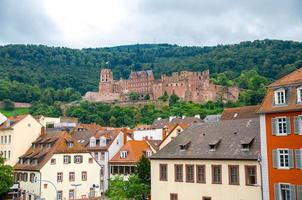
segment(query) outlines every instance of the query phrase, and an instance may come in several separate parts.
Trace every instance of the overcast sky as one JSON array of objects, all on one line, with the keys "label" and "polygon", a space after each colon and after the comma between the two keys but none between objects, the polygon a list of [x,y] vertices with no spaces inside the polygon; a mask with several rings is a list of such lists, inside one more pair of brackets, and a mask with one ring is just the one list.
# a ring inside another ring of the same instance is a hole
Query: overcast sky
[{"label": "overcast sky", "polygon": [[237,43],[241,41],[270,38],[275,39],[302,41],[302,0],[0,0],[0,44],[22,43],[27,44],[42,44],[54,46],[64,46],[76,48],[112,46],[141,43],[167,43],[193,46],[199,46]]}]

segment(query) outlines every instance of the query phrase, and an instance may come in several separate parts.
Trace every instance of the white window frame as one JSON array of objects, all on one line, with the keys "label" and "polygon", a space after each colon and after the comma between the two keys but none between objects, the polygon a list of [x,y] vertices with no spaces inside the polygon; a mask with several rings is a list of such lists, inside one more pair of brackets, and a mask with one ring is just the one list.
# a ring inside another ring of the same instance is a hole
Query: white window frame
[{"label": "white window frame", "polygon": [[[289,166],[290,164],[289,156],[290,152],[289,153],[290,150],[286,148],[281,148],[283,149],[277,149],[278,161],[278,169],[288,169],[291,167]],[[284,165],[285,165],[286,162],[284,161],[286,161],[285,156],[287,156],[287,166],[283,166],[281,166],[281,156],[283,156],[283,161]],[[284,151],[288,151],[287,152],[287,154],[285,153],[284,152]],[[283,153],[279,152],[282,151],[283,151],[283,152]]]},{"label": "white window frame", "polygon": [[120,156],[121,159],[125,159],[127,157],[128,153],[127,151],[121,151]]},{"label": "white window frame", "polygon": [[91,137],[90,140],[90,147],[96,147],[96,138],[95,137]]},{"label": "white window frame", "polygon": [[279,183],[279,192],[278,196],[279,194],[279,199],[282,199],[282,194],[281,196],[282,192],[282,185],[289,187],[287,189],[287,190],[289,193],[290,199],[287,200],[292,200],[291,193],[291,184],[287,183]]},{"label": "white window frame", "polygon": [[[285,105],[286,103],[286,93],[284,88],[279,88],[281,89],[278,89],[274,91],[275,105]],[[283,94],[283,98],[280,96],[279,98],[279,93],[280,95]]]},{"label": "white window frame", "polygon": [[[276,130],[277,131],[276,134],[278,136],[286,136],[288,135],[287,130],[287,117],[285,116],[281,116],[283,117],[276,117],[276,127],[277,125]],[[282,127],[283,131],[286,131],[284,132],[280,132],[279,126],[279,122],[280,123],[284,124],[282,125],[286,124],[284,125],[286,126]],[[285,120],[281,122],[278,121],[282,119],[283,119]]]},{"label": "white window frame", "polygon": [[297,88],[297,103],[302,103],[302,86],[301,86]]}]

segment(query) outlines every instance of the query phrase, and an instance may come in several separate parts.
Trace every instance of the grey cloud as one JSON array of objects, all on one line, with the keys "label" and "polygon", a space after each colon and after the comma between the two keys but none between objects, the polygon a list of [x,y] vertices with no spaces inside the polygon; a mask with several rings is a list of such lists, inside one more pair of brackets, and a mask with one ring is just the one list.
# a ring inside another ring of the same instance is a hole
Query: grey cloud
[{"label": "grey cloud", "polygon": [[50,45],[55,45],[57,41],[56,40],[59,36],[59,32],[56,28],[56,26],[48,17],[45,13],[41,0],[0,0],[0,43],[6,44],[13,43],[46,43]]}]

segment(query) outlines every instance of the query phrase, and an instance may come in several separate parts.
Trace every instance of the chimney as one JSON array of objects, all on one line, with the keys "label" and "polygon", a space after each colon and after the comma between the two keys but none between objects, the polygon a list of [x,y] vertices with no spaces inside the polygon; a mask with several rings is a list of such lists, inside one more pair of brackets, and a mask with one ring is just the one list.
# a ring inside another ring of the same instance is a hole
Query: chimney
[{"label": "chimney", "polygon": [[200,115],[196,115],[193,117],[200,119]]},{"label": "chimney", "polygon": [[127,128],[122,128],[123,138],[123,144],[124,146],[127,142]]},{"label": "chimney", "polygon": [[162,140],[166,138],[168,130],[167,126],[164,126],[162,130]]},{"label": "chimney", "polygon": [[41,130],[41,135],[40,133],[41,137],[43,135],[45,135],[45,129],[42,125]]}]

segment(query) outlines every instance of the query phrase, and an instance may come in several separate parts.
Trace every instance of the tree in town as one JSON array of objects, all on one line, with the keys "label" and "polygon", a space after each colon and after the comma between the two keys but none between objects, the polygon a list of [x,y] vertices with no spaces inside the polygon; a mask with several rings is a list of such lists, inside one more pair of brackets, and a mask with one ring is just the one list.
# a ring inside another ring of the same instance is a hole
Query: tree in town
[{"label": "tree in town", "polygon": [[171,106],[178,102],[180,99],[173,91],[173,94],[170,96],[169,101],[169,105]]},{"label": "tree in town", "polygon": [[129,95],[129,99],[133,101],[139,100],[139,94],[135,92],[131,92]]},{"label": "tree in town", "polygon": [[5,160],[1,155],[0,158],[0,196],[4,194],[9,191],[13,184],[14,183],[13,178],[13,168],[10,166],[9,165],[5,165]]},{"label": "tree in town", "polygon": [[151,184],[151,168],[149,159],[144,155],[140,158],[140,159],[137,165],[135,173],[142,183],[143,183],[150,186]]}]

